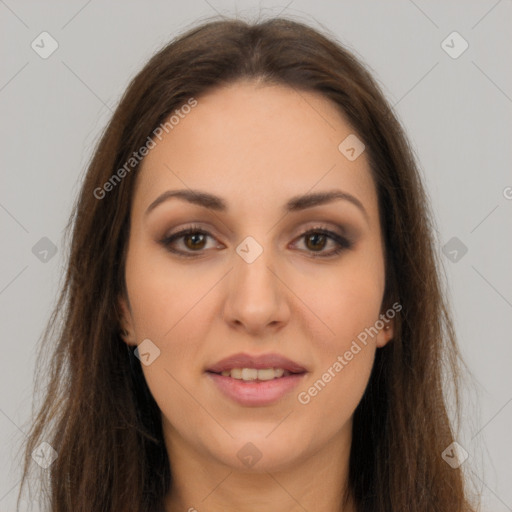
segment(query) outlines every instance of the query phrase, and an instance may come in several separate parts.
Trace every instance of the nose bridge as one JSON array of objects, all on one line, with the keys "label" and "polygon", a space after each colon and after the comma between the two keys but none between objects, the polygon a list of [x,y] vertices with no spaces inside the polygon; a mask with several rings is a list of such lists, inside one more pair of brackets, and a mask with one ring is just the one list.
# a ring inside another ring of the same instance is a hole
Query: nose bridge
[{"label": "nose bridge", "polygon": [[282,285],[275,275],[277,260],[270,243],[270,236],[265,237],[265,245],[261,243],[254,237],[248,235],[236,248],[236,252],[233,256],[234,260],[234,268],[230,277],[227,302],[228,306],[227,311],[231,321],[237,321],[244,324],[249,328],[256,329],[276,321],[283,320],[283,309]]},{"label": "nose bridge", "polygon": [[253,236],[247,236],[236,248],[235,266],[233,278],[233,283],[237,288],[242,287],[244,292],[249,292],[253,294],[261,294],[262,291],[267,295],[272,295],[275,287],[275,275],[268,269],[276,265],[275,259],[270,242],[270,237],[265,238],[265,244],[258,242]]}]

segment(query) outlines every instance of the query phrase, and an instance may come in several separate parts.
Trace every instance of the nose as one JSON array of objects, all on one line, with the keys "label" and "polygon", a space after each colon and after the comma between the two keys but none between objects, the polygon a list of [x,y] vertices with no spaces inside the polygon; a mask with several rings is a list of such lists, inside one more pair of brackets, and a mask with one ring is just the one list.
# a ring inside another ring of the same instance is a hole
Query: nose
[{"label": "nose", "polygon": [[288,299],[289,292],[283,281],[283,278],[275,268],[276,261],[270,249],[264,249],[254,261],[247,260],[237,254],[233,254],[234,262],[234,269],[229,273],[226,285],[226,297],[224,309],[224,318],[233,328],[242,329],[253,335],[263,335],[269,331],[275,332],[284,326],[289,321],[290,311]]}]

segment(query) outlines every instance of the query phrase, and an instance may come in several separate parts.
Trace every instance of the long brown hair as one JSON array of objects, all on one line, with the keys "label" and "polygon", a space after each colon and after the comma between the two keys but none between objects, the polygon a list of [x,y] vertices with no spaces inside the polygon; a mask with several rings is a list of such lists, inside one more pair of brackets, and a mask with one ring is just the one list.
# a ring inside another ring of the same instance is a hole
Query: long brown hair
[{"label": "long brown hair", "polygon": [[339,43],[300,22],[279,18],[251,23],[237,19],[209,20],[181,35],[154,55],[128,86],[93,155],[66,231],[72,229],[67,270],[57,304],[42,338],[39,379],[48,379],[44,399],[31,428],[25,450],[23,486],[31,469],[36,469],[31,454],[45,440],[59,455],[47,469],[41,469],[42,495],[48,500],[50,512],[149,512],[163,507],[163,498],[173,483],[162,433],[160,411],[147,386],[139,363],[120,337],[118,299],[125,294],[124,266],[129,228],[129,215],[138,165],[134,166],[100,199],[97,191],[143,146],[156,128],[190,99],[229,83],[250,79],[319,93],[336,104],[364,143],[376,187],[385,248],[386,272],[385,307],[397,301],[402,305],[393,340],[378,351],[367,389],[355,412],[348,487],[355,498],[358,512],[392,512],[471,511],[463,470],[449,466],[440,455],[456,439],[449,415],[446,386],[452,384],[457,425],[460,417],[459,380],[462,364],[441,279],[441,267],[436,246],[434,222],[413,153],[394,113],[367,68]]}]

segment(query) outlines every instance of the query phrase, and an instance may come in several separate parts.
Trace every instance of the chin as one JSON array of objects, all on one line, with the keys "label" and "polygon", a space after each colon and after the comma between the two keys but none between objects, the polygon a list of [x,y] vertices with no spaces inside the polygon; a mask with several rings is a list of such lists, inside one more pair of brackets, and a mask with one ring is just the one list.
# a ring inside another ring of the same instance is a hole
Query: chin
[{"label": "chin", "polygon": [[285,471],[294,467],[300,458],[304,457],[304,444],[297,441],[296,445],[288,436],[269,434],[275,426],[270,428],[266,425],[264,431],[250,436],[246,429],[243,436],[235,436],[235,439],[230,439],[229,443],[212,447],[212,456],[225,465],[242,472],[256,473]]}]

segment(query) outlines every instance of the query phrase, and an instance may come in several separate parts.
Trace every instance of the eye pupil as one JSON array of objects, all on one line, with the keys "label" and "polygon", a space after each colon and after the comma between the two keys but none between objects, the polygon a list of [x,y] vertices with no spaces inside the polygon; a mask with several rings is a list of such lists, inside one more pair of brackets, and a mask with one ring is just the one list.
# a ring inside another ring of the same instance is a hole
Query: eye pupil
[{"label": "eye pupil", "polygon": [[322,250],[325,244],[325,239],[326,235],[325,234],[317,233],[312,233],[307,237],[308,247],[309,249],[309,241],[314,239],[313,246],[317,246],[318,244],[318,240],[320,237],[322,243],[320,243],[320,247],[316,248]]},{"label": "eye pupil", "polygon": [[[191,249],[199,249],[203,247],[197,247],[196,243],[201,243],[201,241],[204,242],[204,234],[200,233],[193,233],[185,236],[186,242],[187,247]],[[192,240],[192,245],[187,242],[191,240]],[[199,239],[203,237],[203,240]]]}]

